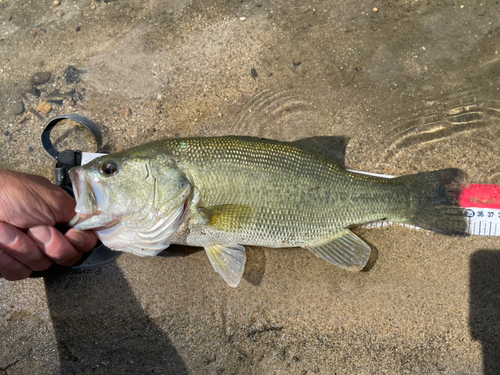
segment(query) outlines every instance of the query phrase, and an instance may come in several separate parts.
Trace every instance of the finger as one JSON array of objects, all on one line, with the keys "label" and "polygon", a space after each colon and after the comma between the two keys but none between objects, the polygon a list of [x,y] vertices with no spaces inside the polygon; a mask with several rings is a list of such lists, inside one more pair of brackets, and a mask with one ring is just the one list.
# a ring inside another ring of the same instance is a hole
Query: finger
[{"label": "finger", "polygon": [[4,197],[4,210],[0,211],[0,221],[7,222],[21,229],[26,229],[38,225],[53,225],[56,223],[65,223],[70,221],[75,214],[74,209],[76,203],[65,190],[58,186],[53,184],[44,177],[0,169],[0,195]]},{"label": "finger", "polygon": [[32,270],[1,250],[0,251],[0,276],[6,279],[12,281],[19,280],[27,278],[32,274]]},{"label": "finger", "polygon": [[81,252],[88,252],[94,248],[98,240],[94,232],[90,231],[82,231],[74,229],[70,229],[64,234],[69,243],[76,249]]},{"label": "finger", "polygon": [[53,261],[46,257],[30,237],[15,227],[6,223],[0,222],[0,248],[3,252],[29,268],[36,271],[41,271],[47,269],[52,265]]},{"label": "finger", "polygon": [[76,263],[81,258],[82,253],[75,249],[68,241],[63,234],[53,227],[49,226],[36,226],[28,230],[29,237],[35,242],[43,253],[58,264],[65,266],[70,266]]}]

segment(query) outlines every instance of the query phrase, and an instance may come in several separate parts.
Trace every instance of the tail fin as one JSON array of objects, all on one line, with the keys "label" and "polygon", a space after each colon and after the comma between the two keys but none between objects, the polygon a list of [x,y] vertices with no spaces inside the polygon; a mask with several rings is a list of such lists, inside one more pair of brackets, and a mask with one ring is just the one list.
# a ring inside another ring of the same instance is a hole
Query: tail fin
[{"label": "tail fin", "polygon": [[458,169],[444,169],[436,171],[421,173],[407,176],[399,177],[398,180],[407,186],[410,191],[411,197],[411,202],[410,211],[404,222],[422,228],[449,235],[468,235],[468,222],[464,213],[464,209],[460,208],[459,203],[459,198],[461,190],[461,185],[464,175],[462,171]]}]

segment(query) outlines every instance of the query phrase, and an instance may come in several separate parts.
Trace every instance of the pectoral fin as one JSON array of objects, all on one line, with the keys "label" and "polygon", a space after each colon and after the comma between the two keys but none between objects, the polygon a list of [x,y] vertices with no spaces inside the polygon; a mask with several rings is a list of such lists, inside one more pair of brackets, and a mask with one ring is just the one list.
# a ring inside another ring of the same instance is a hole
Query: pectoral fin
[{"label": "pectoral fin", "polygon": [[346,229],[334,237],[320,243],[303,247],[311,251],[317,256],[322,258],[336,266],[352,271],[361,271],[367,263],[370,257],[371,251],[369,246],[349,229]]},{"label": "pectoral fin", "polygon": [[236,288],[238,285],[243,275],[246,258],[245,248],[243,246],[235,244],[224,245],[218,244],[214,244],[204,248],[214,268],[231,287]]},{"label": "pectoral fin", "polygon": [[253,211],[251,207],[244,205],[219,205],[217,206],[212,206],[199,209],[198,212],[204,219],[204,224],[218,230],[232,232],[240,229],[243,225],[247,224],[252,217]]}]

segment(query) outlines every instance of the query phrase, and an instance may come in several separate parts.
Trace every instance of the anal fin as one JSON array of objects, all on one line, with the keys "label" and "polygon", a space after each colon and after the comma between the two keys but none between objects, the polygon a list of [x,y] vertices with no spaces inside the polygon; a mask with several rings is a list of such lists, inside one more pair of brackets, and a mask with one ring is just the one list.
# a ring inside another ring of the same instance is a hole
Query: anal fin
[{"label": "anal fin", "polygon": [[368,244],[367,244],[349,229],[346,229],[337,235],[324,241],[323,242],[303,247],[314,253],[315,255],[324,259],[332,264],[347,270],[354,271],[361,271],[365,266],[370,258],[371,250]]},{"label": "anal fin", "polygon": [[218,244],[214,244],[206,247],[205,250],[213,267],[231,287],[236,288],[239,284],[243,275],[246,259],[245,247],[235,244],[228,244],[224,245]]}]

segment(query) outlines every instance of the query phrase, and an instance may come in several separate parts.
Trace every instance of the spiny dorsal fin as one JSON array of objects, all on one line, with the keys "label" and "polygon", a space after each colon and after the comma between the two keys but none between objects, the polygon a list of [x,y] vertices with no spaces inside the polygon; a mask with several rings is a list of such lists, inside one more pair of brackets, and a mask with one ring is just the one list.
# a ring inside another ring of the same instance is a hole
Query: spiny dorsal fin
[{"label": "spiny dorsal fin", "polygon": [[232,244],[225,245],[219,244],[215,244],[205,247],[205,250],[213,267],[231,287],[236,288],[239,284],[243,275],[246,259],[245,249],[242,245]]},{"label": "spiny dorsal fin", "polygon": [[320,243],[304,247],[312,252],[316,255],[337,266],[350,271],[361,271],[365,266],[370,258],[371,250],[369,246],[349,229],[346,229],[334,237]]},{"label": "spiny dorsal fin", "polygon": [[303,148],[320,154],[334,161],[344,167],[345,152],[346,146],[349,139],[343,136],[319,136],[315,137],[306,138],[293,142]]}]

